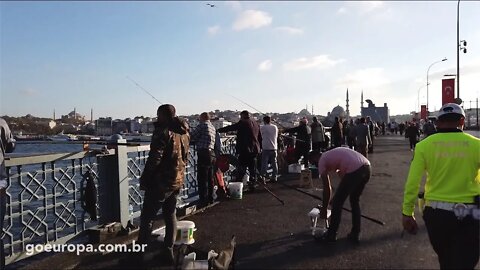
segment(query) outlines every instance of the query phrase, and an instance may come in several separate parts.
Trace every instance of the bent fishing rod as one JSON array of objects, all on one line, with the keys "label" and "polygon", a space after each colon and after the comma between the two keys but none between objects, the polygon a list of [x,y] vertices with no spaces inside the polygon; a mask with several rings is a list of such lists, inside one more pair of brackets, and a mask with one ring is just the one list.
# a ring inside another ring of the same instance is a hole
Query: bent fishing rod
[{"label": "bent fishing rod", "polygon": [[[283,185],[289,188],[297,191],[304,194],[316,199],[323,201],[323,199],[322,198],[318,196],[307,192],[295,187],[288,185],[284,183],[280,182]],[[362,214],[361,213],[361,217],[362,217],[375,223],[384,226],[385,224],[385,222],[369,217]],[[352,212],[353,211],[347,208],[343,207],[342,208],[342,209],[348,212]]]},{"label": "bent fishing rod", "polygon": [[155,100],[161,105],[162,105],[162,102],[161,102],[154,96],[148,91],[134,80],[132,79],[128,76],[126,76],[126,78],[133,82],[135,85],[141,89]]},{"label": "bent fishing rod", "polygon": [[[264,113],[252,106],[240,99],[230,94],[228,94],[228,95],[244,104],[249,107],[256,111],[257,112],[263,115],[267,115]],[[272,119],[277,124],[284,129],[288,129],[286,127],[282,125],[278,122],[276,120]],[[283,134],[279,134],[279,135],[287,138],[294,139],[293,137]],[[306,141],[295,138],[297,140],[303,142],[305,142]]]}]

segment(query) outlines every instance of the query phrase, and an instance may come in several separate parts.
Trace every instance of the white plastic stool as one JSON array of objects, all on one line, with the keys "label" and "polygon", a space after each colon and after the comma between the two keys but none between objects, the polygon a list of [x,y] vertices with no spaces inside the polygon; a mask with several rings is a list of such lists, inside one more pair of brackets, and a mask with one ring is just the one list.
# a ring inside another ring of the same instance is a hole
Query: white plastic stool
[{"label": "white plastic stool", "polygon": [[317,229],[321,229],[322,231],[326,231],[327,228],[328,230],[329,224],[329,219],[331,214],[331,210],[329,209],[327,209],[327,218],[325,219],[320,219],[324,221],[324,227],[317,227],[317,226],[319,222],[318,221],[320,214],[320,209],[319,209],[316,207],[315,206],[308,214],[308,215],[310,218],[311,224],[312,234],[314,237]]}]

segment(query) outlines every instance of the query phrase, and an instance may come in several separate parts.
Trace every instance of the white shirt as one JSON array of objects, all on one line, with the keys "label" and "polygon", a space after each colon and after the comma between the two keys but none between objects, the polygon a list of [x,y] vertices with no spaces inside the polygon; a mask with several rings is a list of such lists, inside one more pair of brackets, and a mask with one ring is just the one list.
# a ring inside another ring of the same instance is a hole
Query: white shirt
[{"label": "white shirt", "polygon": [[265,150],[277,150],[277,146],[278,128],[274,125],[268,124],[266,124],[260,127],[260,128],[262,139],[262,149]]}]

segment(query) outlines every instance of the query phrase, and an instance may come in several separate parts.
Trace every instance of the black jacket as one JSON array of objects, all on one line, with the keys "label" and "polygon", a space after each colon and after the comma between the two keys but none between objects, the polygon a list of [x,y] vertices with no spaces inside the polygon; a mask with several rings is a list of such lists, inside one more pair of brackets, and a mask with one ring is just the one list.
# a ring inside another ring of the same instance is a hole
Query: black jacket
[{"label": "black jacket", "polygon": [[259,124],[250,118],[247,119],[242,119],[236,123],[229,126],[218,129],[217,132],[222,133],[233,131],[237,131],[237,135],[236,150],[238,154],[251,153],[255,154],[259,154],[261,149],[261,141],[262,141]]},{"label": "black jacket", "polygon": [[296,135],[296,139],[297,139],[295,143],[296,148],[301,147],[310,147],[311,139],[311,131],[309,126],[302,124],[296,127],[284,130],[284,133],[295,133]]}]

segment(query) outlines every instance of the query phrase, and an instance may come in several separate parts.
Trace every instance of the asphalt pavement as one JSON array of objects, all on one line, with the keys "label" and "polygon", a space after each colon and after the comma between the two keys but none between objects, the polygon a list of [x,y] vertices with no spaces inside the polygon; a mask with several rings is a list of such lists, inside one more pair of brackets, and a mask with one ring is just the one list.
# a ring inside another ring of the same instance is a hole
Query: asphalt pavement
[{"label": "asphalt pavement", "polygon": [[[372,164],[372,176],[360,199],[362,214],[385,223],[381,225],[366,219],[362,219],[362,229],[359,244],[354,244],[345,239],[351,227],[351,213],[343,211],[337,242],[325,244],[314,240],[311,233],[308,212],[321,201],[301,193],[284,185],[294,186],[298,184],[299,174],[283,174],[278,183],[268,183],[267,187],[283,201],[284,205],[260,186],[255,192],[243,193],[243,199],[224,201],[185,218],[196,223],[196,230],[194,234],[195,243],[190,247],[190,251],[195,251],[198,259],[206,259],[207,252],[212,249],[218,252],[228,245],[232,236],[236,236],[235,269],[439,269],[437,258],[430,244],[422,218],[418,213],[419,231],[417,235],[404,234],[401,238],[401,210],[404,185],[413,153],[409,150],[408,141],[400,135],[378,136],[375,142],[374,152],[369,157]],[[158,253],[158,244],[151,246],[142,260],[135,255],[124,253],[96,254],[58,254],[23,267],[25,269],[57,269],[61,268],[78,269],[122,269],[126,268],[169,269],[163,265]],[[306,191],[321,197],[321,182],[314,178],[314,188]],[[337,186],[339,180],[338,176],[332,176],[332,187]],[[117,242],[129,243],[133,236],[129,238],[118,239]],[[351,208],[347,199],[344,208]]]}]

